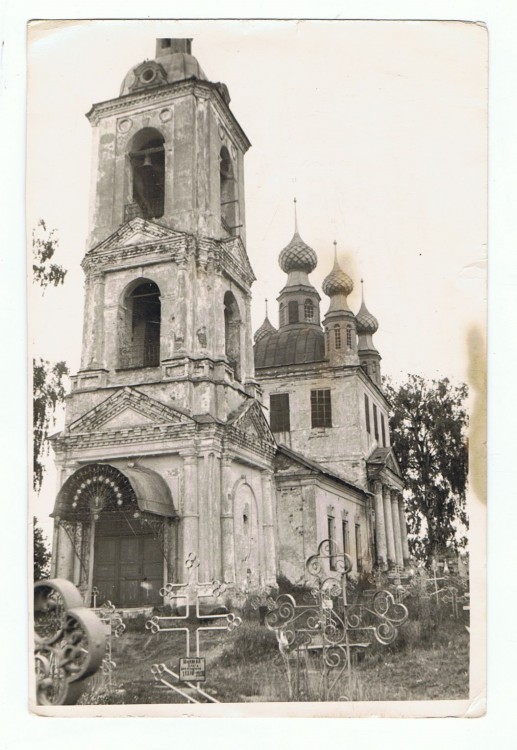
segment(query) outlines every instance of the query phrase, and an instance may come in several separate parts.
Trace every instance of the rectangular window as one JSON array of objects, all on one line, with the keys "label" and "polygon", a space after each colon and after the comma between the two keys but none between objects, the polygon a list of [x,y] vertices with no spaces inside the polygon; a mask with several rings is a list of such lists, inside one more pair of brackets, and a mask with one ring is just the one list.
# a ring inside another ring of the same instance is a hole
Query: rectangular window
[{"label": "rectangular window", "polygon": [[341,332],[340,327],[336,325],[334,330],[335,332],[335,348],[340,350],[341,346]]},{"label": "rectangular window", "polygon": [[368,434],[370,434],[371,430],[370,421],[370,415],[369,400],[367,395],[365,393],[364,398],[365,407],[366,429]]},{"label": "rectangular window", "polygon": [[381,425],[382,441],[383,447],[386,447],[386,436],[385,421],[384,414],[381,413]]},{"label": "rectangular window", "polygon": [[373,405],[373,409],[374,427],[374,435],[376,440],[379,441],[378,419],[377,411],[377,407],[374,403]]},{"label": "rectangular window", "polygon": [[272,432],[286,432],[290,431],[290,420],[289,397],[289,393],[284,393],[280,394],[272,394],[270,397],[270,424]]},{"label": "rectangular window", "polygon": [[361,529],[359,524],[356,524],[355,527],[356,554],[356,561],[357,571],[360,572],[362,571],[363,567],[361,543]]},{"label": "rectangular window", "polygon": [[288,320],[289,324],[295,323],[299,323],[299,319],[298,302],[296,301],[290,301],[288,304]]},{"label": "rectangular window", "polygon": [[335,544],[334,523],[334,519],[331,515],[327,517],[328,527],[328,539],[331,541],[330,546],[330,558],[329,562],[330,570],[336,570],[336,563],[335,556],[331,553],[333,553],[335,549],[334,542]]},{"label": "rectangular window", "polygon": [[349,549],[348,528],[348,523],[345,519],[342,522],[342,539],[343,551],[346,555],[347,554],[349,553]]},{"label": "rectangular window", "polygon": [[331,401],[330,390],[315,390],[311,392],[311,410],[312,428],[323,428],[332,426]]}]

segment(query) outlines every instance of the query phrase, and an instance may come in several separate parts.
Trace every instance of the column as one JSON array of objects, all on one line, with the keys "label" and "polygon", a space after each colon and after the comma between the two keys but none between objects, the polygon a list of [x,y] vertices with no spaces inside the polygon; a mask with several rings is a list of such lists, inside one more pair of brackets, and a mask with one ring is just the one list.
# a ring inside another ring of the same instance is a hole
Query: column
[{"label": "column", "polygon": [[192,553],[197,556],[199,552],[199,517],[198,494],[198,479],[197,475],[198,467],[198,460],[196,455],[188,455],[184,457],[184,498],[182,523],[183,527],[183,531],[182,538],[183,542],[182,547],[183,556],[181,568],[183,571],[185,561],[188,555]]},{"label": "column", "polygon": [[403,497],[402,493],[398,493],[398,501],[399,513],[401,536],[402,549],[404,564],[406,567],[410,561],[410,555],[408,541],[407,530],[407,526],[404,508],[404,504]]},{"label": "column", "polygon": [[395,545],[396,561],[397,565],[402,568],[404,564],[401,539],[400,518],[398,500],[398,495],[397,491],[393,490],[391,492],[391,504],[393,523]]},{"label": "column", "polygon": [[383,497],[384,514],[387,543],[387,557],[389,568],[396,564],[396,556],[394,535],[392,510],[391,505],[390,491],[387,486],[383,485],[382,489]]},{"label": "column", "polygon": [[273,505],[272,500],[272,472],[264,471],[261,474],[263,509],[263,543],[264,555],[264,584],[274,585],[276,582],[276,556],[275,545]]},{"label": "column", "polygon": [[232,459],[229,457],[223,457],[222,461],[221,480],[221,550],[223,581],[230,583],[235,583],[235,561],[234,538],[234,522],[232,488]]},{"label": "column", "polygon": [[379,482],[375,482],[373,487],[374,491],[375,505],[375,536],[377,552],[377,564],[384,570],[387,565],[387,543],[383,501],[382,484]]}]

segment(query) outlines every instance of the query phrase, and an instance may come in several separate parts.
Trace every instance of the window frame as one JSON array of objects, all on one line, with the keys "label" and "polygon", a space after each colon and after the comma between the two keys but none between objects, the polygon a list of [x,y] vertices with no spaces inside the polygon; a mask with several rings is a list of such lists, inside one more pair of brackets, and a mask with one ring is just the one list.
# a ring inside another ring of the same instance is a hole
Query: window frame
[{"label": "window frame", "polygon": [[[270,394],[270,427],[272,432],[290,432],[290,401],[288,392],[284,392],[282,393]],[[273,408],[273,399],[278,399],[280,398],[284,400],[284,408]],[[280,419],[281,429],[277,427],[276,419]],[[285,402],[287,405],[287,409],[285,409]],[[275,414],[275,420],[273,417]]]},{"label": "window frame", "polygon": [[311,425],[312,429],[323,429],[332,427],[332,414],[331,393],[331,389],[315,389],[310,391],[311,417]]}]

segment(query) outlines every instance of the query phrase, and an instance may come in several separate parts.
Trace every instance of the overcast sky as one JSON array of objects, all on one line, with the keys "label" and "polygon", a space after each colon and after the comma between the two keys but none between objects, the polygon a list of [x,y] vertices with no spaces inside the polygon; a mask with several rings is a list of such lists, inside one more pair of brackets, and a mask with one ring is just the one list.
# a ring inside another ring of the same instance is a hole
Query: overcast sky
[{"label": "overcast sky", "polygon": [[69,269],[65,287],[34,295],[30,329],[35,353],[51,360],[65,359],[74,373],[79,367],[83,303],[83,273],[79,265],[86,249],[92,130],[84,115],[93,103],[116,97],[128,68],[154,56],[155,37],[193,37],[193,52],[210,80],[228,84],[233,112],[253,145],[245,158],[247,249],[257,280],[253,286],[253,325],[256,330],[264,318],[264,298],[268,297],[271,322],[277,326],[277,296],[285,280],[276,258],[293,234],[293,196],[297,197],[300,234],[317,252],[319,264],[311,279],[322,295],[322,315],[329,301],[321,292],[321,282],[332,266],[333,241],[337,240],[339,260],[356,285],[349,304],[356,312],[360,303],[360,278],[364,277],[367,306],[381,324],[374,340],[381,354],[383,372],[398,380],[410,373],[468,381],[467,332],[474,326],[483,329],[485,315],[486,187],[486,31],[478,25],[450,22],[312,22],[252,21],[155,22],[92,21],[33,26],[29,38],[28,151],[27,165],[28,231],[42,218],[59,232],[60,250],[57,260]]}]

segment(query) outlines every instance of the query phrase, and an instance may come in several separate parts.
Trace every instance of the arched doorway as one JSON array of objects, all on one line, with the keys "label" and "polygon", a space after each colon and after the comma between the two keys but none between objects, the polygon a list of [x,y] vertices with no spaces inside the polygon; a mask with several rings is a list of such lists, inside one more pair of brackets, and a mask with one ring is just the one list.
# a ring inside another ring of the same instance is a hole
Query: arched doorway
[{"label": "arched doorway", "polygon": [[[149,606],[161,603],[160,589],[164,584],[167,555],[164,545],[166,519],[152,511],[153,503],[167,503],[172,517],[174,512],[170,493],[163,479],[150,470],[136,468],[123,472],[108,464],[93,463],[80,468],[66,480],[58,495],[54,515],[59,526],[65,526],[69,537],[77,542],[73,553],[80,560],[81,571],[79,585],[85,591],[98,590],[97,603],[108,599],[117,606],[132,607]],[[147,492],[144,483],[150,484]],[[139,493],[138,500],[135,487]]]}]

